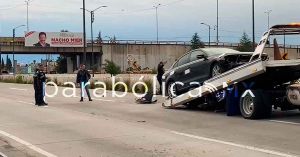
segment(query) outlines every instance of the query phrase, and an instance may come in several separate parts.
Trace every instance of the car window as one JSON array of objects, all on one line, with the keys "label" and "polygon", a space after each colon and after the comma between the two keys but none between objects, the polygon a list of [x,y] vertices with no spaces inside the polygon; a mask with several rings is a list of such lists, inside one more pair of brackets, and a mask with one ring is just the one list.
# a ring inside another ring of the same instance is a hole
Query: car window
[{"label": "car window", "polygon": [[177,62],[173,64],[172,68],[174,68],[178,67],[178,60]]},{"label": "car window", "polygon": [[251,57],[251,55],[240,55],[238,61],[238,62],[242,63],[246,63],[249,62],[249,61]]},{"label": "car window", "polygon": [[177,67],[181,66],[189,62],[190,54],[186,54],[186,55],[179,59],[179,61],[177,63]]},{"label": "car window", "polygon": [[200,55],[204,55],[204,52],[200,51],[201,50],[197,50],[192,52],[191,53],[190,62],[192,62],[198,60],[197,56]]}]

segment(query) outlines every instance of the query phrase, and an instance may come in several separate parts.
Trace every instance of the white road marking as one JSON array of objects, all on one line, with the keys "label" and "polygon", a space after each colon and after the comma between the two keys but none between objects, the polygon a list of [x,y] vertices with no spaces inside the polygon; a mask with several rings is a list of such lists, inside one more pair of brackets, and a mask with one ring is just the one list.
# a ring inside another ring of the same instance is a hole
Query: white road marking
[{"label": "white road marking", "polygon": [[32,103],[22,101],[18,101],[19,103],[31,105],[35,105],[36,104]]},{"label": "white road marking", "polygon": [[300,125],[300,123],[293,122],[285,121],[274,120],[270,120],[270,122],[274,122],[278,123],[289,124],[296,125]]},{"label": "white road marking", "polygon": [[115,101],[113,100],[107,100],[103,99],[93,98],[95,100],[100,101],[113,102]]},{"label": "white road marking", "polygon": [[15,88],[9,88],[12,90],[25,91],[27,91],[27,89]]},{"label": "white road marking", "polygon": [[179,135],[183,136],[200,140],[211,142],[227,145],[236,147],[244,149],[248,149],[248,150],[260,152],[274,155],[284,157],[297,157],[296,155],[286,154],[286,153],[270,150],[259,148],[251,146],[244,145],[240,144],[235,144],[237,143],[223,141],[215,139],[203,137],[193,135],[189,134],[182,133],[175,131],[171,131],[171,133],[178,135]]},{"label": "white road marking", "polygon": [[3,157],[7,157],[7,156],[0,152],[0,156]]},{"label": "white road marking", "polygon": [[22,144],[35,151],[47,157],[57,157],[57,156],[45,151],[46,150],[43,150],[40,148],[31,144],[30,143],[23,140],[17,137],[5,132],[0,130],[0,134],[16,141],[21,144]]},{"label": "white road marking", "polygon": [[[114,100],[108,100],[96,98],[92,98],[93,100],[102,101],[110,102],[114,102]],[[74,97],[79,98],[80,98],[82,97],[76,96]]]}]

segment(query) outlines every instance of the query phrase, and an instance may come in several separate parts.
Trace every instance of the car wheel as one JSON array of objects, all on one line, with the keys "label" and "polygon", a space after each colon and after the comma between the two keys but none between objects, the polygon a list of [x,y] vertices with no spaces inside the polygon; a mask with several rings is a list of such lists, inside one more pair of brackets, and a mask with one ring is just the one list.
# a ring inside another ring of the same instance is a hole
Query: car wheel
[{"label": "car wheel", "polygon": [[252,119],[267,118],[271,116],[272,110],[272,105],[270,104],[269,103],[268,99],[270,99],[270,96],[266,94],[264,94],[262,90],[254,90],[253,89],[252,94],[248,92],[243,94],[244,97],[241,97],[240,102],[240,109],[242,116],[246,119]]},{"label": "car wheel", "polygon": [[222,70],[221,66],[217,63],[216,63],[212,65],[211,70],[211,78],[212,78],[221,74],[222,74]]},{"label": "car wheel", "polygon": [[172,99],[176,97],[177,95],[177,91],[176,86],[175,84],[172,89],[172,85],[176,83],[174,82],[169,82],[167,88],[167,93],[168,97]]}]

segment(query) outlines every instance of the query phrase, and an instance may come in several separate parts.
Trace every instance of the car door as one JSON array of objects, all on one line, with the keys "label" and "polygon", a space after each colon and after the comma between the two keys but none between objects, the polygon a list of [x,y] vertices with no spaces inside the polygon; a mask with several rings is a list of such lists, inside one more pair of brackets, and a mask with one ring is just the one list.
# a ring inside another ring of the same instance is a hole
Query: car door
[{"label": "car door", "polygon": [[180,82],[184,84],[182,87],[182,85],[178,85],[176,86],[178,91],[183,91],[187,89],[188,87],[188,77],[190,77],[190,73],[188,64],[190,61],[190,53],[188,53],[186,54],[180,58],[176,64],[177,64],[177,68],[174,71],[174,81],[176,82]]},{"label": "car door", "polygon": [[[201,50],[194,50],[196,51],[192,51],[190,57],[190,66],[189,64],[190,69],[190,73],[189,82],[198,82],[200,85],[209,78],[210,73],[210,62],[207,57],[208,57],[206,53]],[[204,58],[198,58],[199,54],[200,55],[204,56]],[[190,86],[190,88],[193,88],[195,86]]]}]

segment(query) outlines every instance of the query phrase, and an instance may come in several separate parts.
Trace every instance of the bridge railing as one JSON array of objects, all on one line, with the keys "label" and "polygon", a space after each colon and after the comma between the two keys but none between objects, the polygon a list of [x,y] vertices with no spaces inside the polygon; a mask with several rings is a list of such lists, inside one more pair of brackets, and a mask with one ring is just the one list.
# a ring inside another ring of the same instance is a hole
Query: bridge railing
[{"label": "bridge railing", "polygon": [[[192,42],[188,41],[161,41],[143,40],[103,40],[99,42],[100,41],[95,40],[94,43],[95,46],[105,44],[124,44],[151,45],[183,45],[190,46]],[[211,41],[210,46],[214,47],[238,47],[239,45],[239,43],[222,42],[216,43],[217,42],[212,42]],[[2,40],[2,42],[0,37],[0,46],[11,46],[13,45],[12,41],[11,41],[6,38],[5,39],[7,40]],[[24,46],[25,44],[24,38],[16,38],[15,45],[16,46]],[[286,45],[280,44],[279,47],[282,47],[294,49],[299,49],[300,47],[300,45]],[[87,45],[90,46],[91,44],[91,40],[87,40]],[[204,42],[205,47],[206,46],[209,46],[209,43],[208,42]],[[273,47],[275,45],[270,45],[270,47]]]}]

